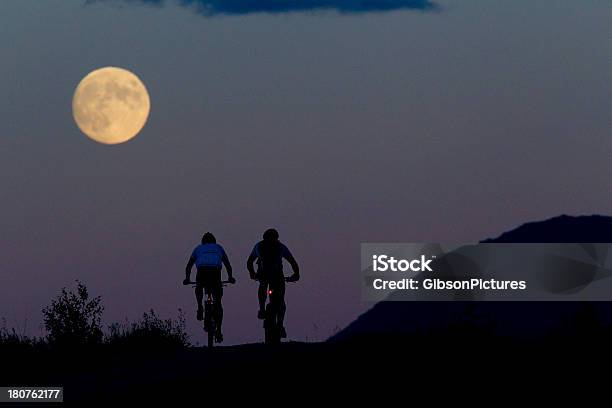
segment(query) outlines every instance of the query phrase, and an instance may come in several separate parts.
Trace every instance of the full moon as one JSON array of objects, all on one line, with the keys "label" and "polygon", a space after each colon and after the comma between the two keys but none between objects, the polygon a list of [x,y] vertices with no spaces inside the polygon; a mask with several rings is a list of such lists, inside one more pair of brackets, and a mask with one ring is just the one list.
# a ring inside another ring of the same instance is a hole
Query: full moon
[{"label": "full moon", "polygon": [[80,81],[74,93],[72,106],[74,120],[81,131],[90,138],[97,142],[105,144],[117,144],[125,142],[136,136],[142,129],[146,123],[150,110],[150,99],[146,87],[136,75],[125,69],[114,67],[104,67],[91,72]]}]

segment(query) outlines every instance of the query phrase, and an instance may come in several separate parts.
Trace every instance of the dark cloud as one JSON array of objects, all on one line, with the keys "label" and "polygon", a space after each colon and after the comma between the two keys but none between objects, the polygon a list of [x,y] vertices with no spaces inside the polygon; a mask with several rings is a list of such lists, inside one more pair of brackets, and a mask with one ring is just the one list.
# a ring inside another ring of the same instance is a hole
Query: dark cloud
[{"label": "dark cloud", "polygon": [[193,8],[197,12],[206,16],[225,15],[241,15],[255,13],[281,13],[325,10],[343,13],[358,13],[379,12],[399,10],[413,10],[430,11],[435,10],[439,7],[431,0],[87,0],[87,4],[107,2],[141,4],[159,6],[173,2],[182,6]]}]

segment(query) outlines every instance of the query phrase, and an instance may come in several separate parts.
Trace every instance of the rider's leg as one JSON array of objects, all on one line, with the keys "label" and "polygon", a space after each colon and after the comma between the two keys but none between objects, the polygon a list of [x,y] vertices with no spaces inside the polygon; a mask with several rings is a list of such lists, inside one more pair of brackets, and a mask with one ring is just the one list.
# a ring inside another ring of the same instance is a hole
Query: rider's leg
[{"label": "rider's leg", "polygon": [[195,293],[197,301],[197,304],[199,309],[203,308],[203,298],[204,290],[202,286],[198,285],[195,289]]},{"label": "rider's leg", "polygon": [[279,286],[276,290],[278,293],[279,300],[278,305],[278,322],[281,327],[284,327],[284,319],[286,310],[285,295],[285,287],[284,282],[283,284]]},{"label": "rider's leg", "polygon": [[196,275],[196,280],[197,284],[196,285],[195,292],[197,303],[198,308],[197,309],[197,320],[203,320],[203,307],[204,285],[204,277],[202,269],[198,267]]},{"label": "rider's leg", "polygon": [[221,330],[223,319],[223,308],[221,300],[221,298],[219,298],[215,300],[216,312],[216,319],[218,331],[221,332]]},{"label": "rider's leg", "polygon": [[198,306],[197,313],[197,318],[198,320],[202,320],[203,306],[203,297],[204,291],[203,286],[199,285],[197,285],[195,289],[195,293],[197,301]]},{"label": "rider's leg", "polygon": [[265,308],[267,296],[268,285],[266,282],[260,281],[258,292],[259,310],[258,314],[258,318],[262,319],[264,318]]},{"label": "rider's leg", "polygon": [[223,340],[222,331],[223,314],[222,299],[223,292],[220,286],[213,294],[213,300],[215,316],[216,324],[216,332],[217,342],[221,342]]}]

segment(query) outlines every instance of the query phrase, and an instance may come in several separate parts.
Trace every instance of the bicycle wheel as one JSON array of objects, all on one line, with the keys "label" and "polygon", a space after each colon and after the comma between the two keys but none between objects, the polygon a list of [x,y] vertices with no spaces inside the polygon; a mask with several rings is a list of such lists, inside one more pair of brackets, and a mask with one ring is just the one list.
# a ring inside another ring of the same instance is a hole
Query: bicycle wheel
[{"label": "bicycle wheel", "polygon": [[277,322],[277,316],[276,312],[270,302],[266,307],[266,316],[264,322],[264,329],[265,333],[264,336],[264,340],[265,344],[276,344],[280,342],[280,331]]}]

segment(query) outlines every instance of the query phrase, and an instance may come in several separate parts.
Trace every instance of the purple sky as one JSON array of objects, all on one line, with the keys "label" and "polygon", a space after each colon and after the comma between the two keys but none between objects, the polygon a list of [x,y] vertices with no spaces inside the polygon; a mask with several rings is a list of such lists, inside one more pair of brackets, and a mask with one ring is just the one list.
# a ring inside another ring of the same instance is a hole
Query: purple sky
[{"label": "purple sky", "polygon": [[[611,189],[612,6],[602,1],[440,1],[437,12],[405,10],[341,15],[331,12],[205,16],[170,2],[160,8],[113,2],[11,0],[3,2],[0,20],[0,45],[0,183],[2,187],[0,219],[0,315],[21,328],[27,318],[29,333],[40,334],[41,310],[59,290],[78,277],[105,300],[105,322],[137,317],[151,307],[164,317],[175,316],[177,307],[185,308],[194,340],[203,340],[195,321],[192,290],[180,285],[186,259],[204,231],[212,230],[231,258],[239,283],[226,291],[226,339],[231,343],[260,340],[262,331],[256,317],[256,285],[248,280],[244,265],[251,248],[266,228],[274,225],[301,264],[304,280],[288,288],[288,331],[292,339],[323,339],[370,307],[359,300],[359,243],[363,241],[444,241],[477,240],[496,235],[523,222],[565,213],[612,213]],[[110,65],[131,69],[147,84],[152,104],[151,119],[141,134],[130,143],[112,147],[96,144],[80,134],[71,117],[71,96],[80,79],[93,69]]]}]

